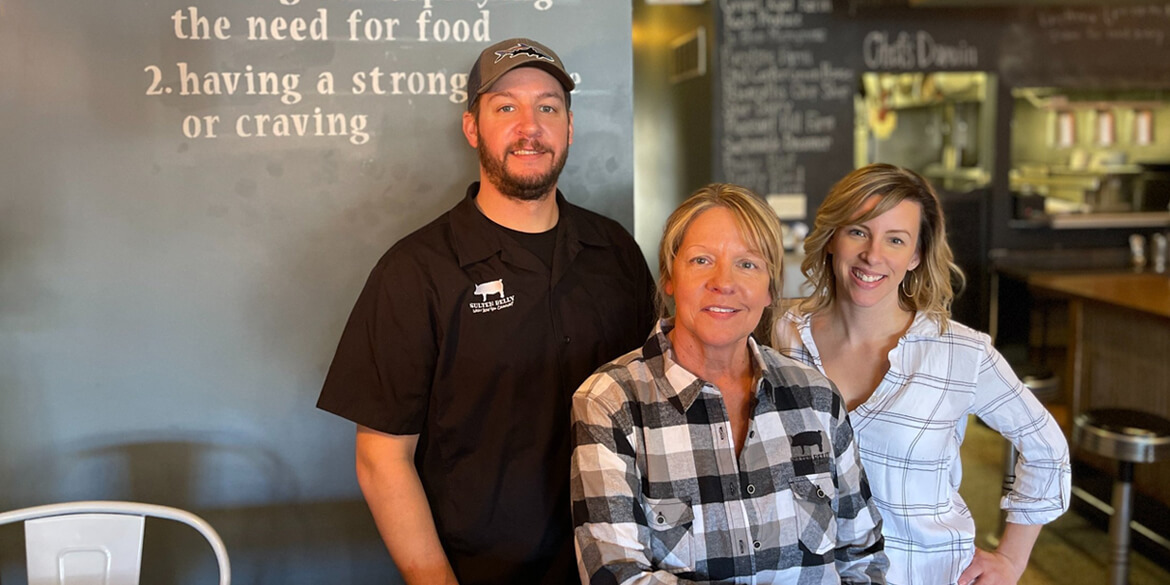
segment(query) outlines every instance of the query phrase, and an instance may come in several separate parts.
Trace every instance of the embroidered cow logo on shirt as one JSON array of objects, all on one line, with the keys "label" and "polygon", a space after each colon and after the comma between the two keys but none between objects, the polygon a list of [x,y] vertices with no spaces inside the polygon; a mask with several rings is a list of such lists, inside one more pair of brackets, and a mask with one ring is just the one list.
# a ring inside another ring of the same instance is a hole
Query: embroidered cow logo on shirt
[{"label": "embroidered cow logo on shirt", "polygon": [[[516,295],[508,296],[505,293],[502,279],[497,279],[491,281],[475,284],[471,295],[477,295],[481,298],[479,302],[473,301],[469,303],[469,307],[473,313],[486,313],[508,308],[512,306]],[[498,295],[498,298],[489,301],[488,298]]]},{"label": "embroidered cow logo on shirt", "polygon": [[807,431],[798,433],[790,438],[790,451],[795,474],[799,476],[830,471],[829,462],[830,447],[827,435],[821,431]]}]

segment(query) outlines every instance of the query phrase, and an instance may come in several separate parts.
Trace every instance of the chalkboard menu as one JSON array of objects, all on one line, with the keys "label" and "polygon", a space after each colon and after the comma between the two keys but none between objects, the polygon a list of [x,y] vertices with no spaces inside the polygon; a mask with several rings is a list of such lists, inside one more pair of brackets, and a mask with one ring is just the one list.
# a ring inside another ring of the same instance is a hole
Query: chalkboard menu
[{"label": "chalkboard menu", "polygon": [[833,15],[832,0],[723,0],[720,4],[718,82],[715,93],[720,106],[716,121],[718,139],[716,169],[728,180],[745,185],[760,194],[823,194],[835,179],[852,169],[853,101],[857,72],[842,59],[840,40],[841,19]]}]

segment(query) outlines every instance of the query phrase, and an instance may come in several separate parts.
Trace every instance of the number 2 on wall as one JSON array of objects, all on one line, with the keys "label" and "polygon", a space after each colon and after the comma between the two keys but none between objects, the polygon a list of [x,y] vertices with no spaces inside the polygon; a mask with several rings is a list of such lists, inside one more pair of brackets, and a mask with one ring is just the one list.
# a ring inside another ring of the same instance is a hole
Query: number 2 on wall
[{"label": "number 2 on wall", "polygon": [[153,78],[150,85],[146,91],[146,95],[163,95],[163,90],[161,84],[162,77],[161,70],[156,65],[150,65],[144,68],[144,71],[152,74]]}]

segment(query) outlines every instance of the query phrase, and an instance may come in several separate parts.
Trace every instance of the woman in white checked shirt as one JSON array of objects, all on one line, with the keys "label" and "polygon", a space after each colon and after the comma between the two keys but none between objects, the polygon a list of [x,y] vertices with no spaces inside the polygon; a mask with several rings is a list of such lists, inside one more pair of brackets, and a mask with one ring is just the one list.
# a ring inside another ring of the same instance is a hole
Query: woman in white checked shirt
[{"label": "woman in white checked shirt", "polygon": [[[846,402],[875,501],[883,517],[883,532],[891,565],[886,579],[896,585],[1013,584],[1020,579],[1042,525],[1061,515],[1069,506],[1070,470],[1067,442],[1055,421],[1018,379],[987,336],[949,319],[953,280],[963,281],[947,242],[940,203],[930,184],[915,172],[879,163],[858,169],[835,185],[819,209],[813,231],[805,241],[804,273],[816,290],[775,324],[773,344],[780,352],[817,368],[835,383]],[[997,550],[976,549],[974,523],[958,491],[961,478],[959,451],[969,414],[975,414],[1014,443],[1020,453],[1014,489],[1001,500],[1008,522]]]}]

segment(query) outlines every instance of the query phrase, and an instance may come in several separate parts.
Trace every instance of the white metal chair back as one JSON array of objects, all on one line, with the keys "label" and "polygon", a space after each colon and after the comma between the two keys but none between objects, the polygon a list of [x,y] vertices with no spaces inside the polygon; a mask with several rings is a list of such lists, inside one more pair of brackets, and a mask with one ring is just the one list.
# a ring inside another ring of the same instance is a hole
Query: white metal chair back
[{"label": "white metal chair back", "polygon": [[225,545],[219,535],[207,522],[190,512],[170,507],[130,502],[104,501],[83,501],[52,504],[0,513],[0,525],[24,521],[26,544],[26,560],[29,585],[138,585],[139,579],[145,516],[152,516],[184,523],[198,531],[211,545],[219,566],[219,585],[230,585],[230,565]]}]

